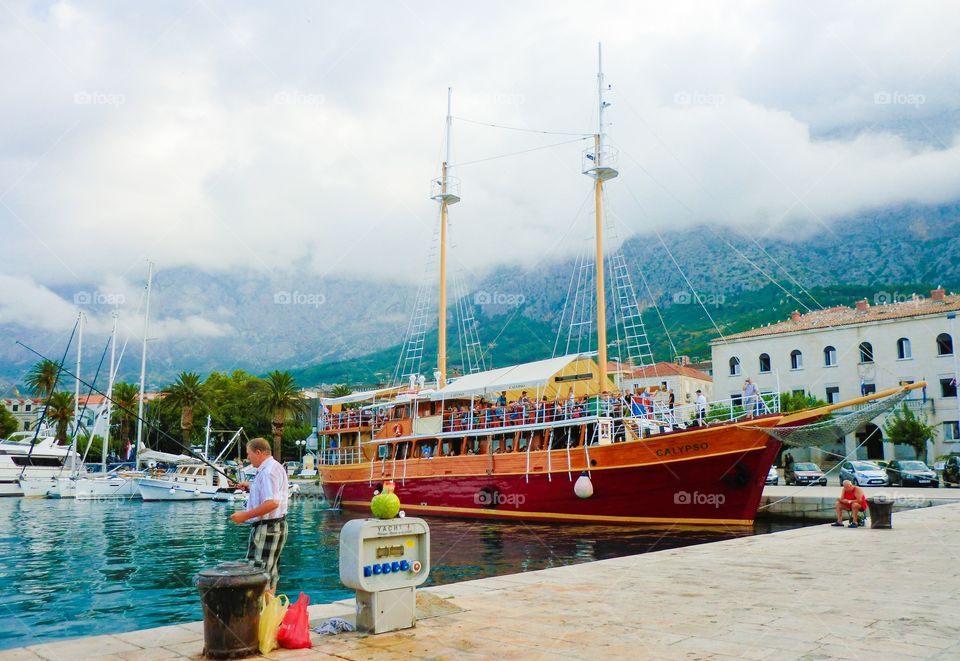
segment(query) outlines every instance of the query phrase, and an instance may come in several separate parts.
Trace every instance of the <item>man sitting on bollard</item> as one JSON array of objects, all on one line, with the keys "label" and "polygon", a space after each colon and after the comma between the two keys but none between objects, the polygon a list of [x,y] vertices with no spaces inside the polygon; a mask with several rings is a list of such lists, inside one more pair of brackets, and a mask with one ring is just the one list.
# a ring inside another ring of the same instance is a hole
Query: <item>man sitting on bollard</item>
[{"label": "man sitting on bollard", "polygon": [[850,480],[844,480],[842,487],[843,490],[840,497],[837,499],[835,508],[837,519],[832,525],[836,527],[843,527],[843,511],[848,511],[851,513],[849,527],[857,529],[860,512],[865,512],[867,507],[865,494],[859,486],[854,486]]},{"label": "man sitting on bollard", "polygon": [[287,472],[279,462],[273,458],[269,442],[262,438],[255,438],[246,445],[247,458],[258,471],[252,484],[245,482],[238,484],[240,488],[249,490],[247,509],[242,512],[235,512],[230,517],[232,522],[239,524],[249,521],[252,525],[248,540],[247,560],[262,566],[270,576],[270,582],[265,592],[272,595],[276,589],[279,576],[278,564],[287,536],[288,527],[285,519],[288,505],[288,485]]}]

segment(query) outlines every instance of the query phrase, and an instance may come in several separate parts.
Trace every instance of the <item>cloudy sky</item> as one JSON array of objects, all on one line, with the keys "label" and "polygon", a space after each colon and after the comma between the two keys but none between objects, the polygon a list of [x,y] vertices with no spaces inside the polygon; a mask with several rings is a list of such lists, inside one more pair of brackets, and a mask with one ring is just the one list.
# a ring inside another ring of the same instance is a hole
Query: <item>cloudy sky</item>
[{"label": "cloudy sky", "polygon": [[[109,292],[137,291],[150,257],[161,269],[188,266],[210,272],[307,270],[313,273],[405,280],[418,275],[438,216],[428,190],[442,158],[446,87],[453,86],[453,173],[462,179],[462,202],[451,210],[457,260],[476,273],[502,262],[531,263],[546,253],[562,255],[588,234],[589,216],[579,210],[589,194],[590,181],[580,174],[581,135],[595,131],[596,43],[602,39],[609,92],[609,141],[620,149],[621,178],[610,184],[609,203],[625,234],[706,221],[795,233],[817,231],[849,213],[905,203],[940,203],[960,198],[960,15],[949,2],[652,2],[636,3],[222,2],[190,1],[161,3],[4,1],[0,9],[0,236],[0,323],[44,321],[37,300],[68,319],[70,285],[94,283]],[[215,335],[223,330],[185,319],[181,331]],[[489,128],[483,123],[556,132],[545,134]]]}]

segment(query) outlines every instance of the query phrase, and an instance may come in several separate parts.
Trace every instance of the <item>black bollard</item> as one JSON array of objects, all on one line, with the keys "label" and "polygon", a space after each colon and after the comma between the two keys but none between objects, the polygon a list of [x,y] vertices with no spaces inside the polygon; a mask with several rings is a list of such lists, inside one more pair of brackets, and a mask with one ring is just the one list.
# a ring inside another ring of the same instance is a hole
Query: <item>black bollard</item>
[{"label": "black bollard", "polygon": [[204,614],[204,656],[215,659],[226,659],[250,656],[258,653],[258,633],[261,604],[261,597],[269,581],[269,576],[256,566],[246,561],[224,562],[215,567],[200,571],[195,580],[200,593]]},{"label": "black bollard", "polygon": [[894,500],[882,495],[876,497],[872,497],[868,499],[871,528],[882,529],[892,529],[892,511],[894,504]]}]

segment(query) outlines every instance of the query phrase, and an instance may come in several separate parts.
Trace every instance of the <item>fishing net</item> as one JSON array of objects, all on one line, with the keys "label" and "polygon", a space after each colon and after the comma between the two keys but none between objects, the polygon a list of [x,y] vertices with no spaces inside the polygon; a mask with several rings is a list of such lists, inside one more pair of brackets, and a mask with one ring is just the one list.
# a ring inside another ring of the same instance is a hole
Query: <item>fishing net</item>
[{"label": "fishing net", "polygon": [[865,405],[858,409],[843,415],[833,415],[829,419],[805,425],[776,427],[750,427],[767,434],[792,447],[815,447],[834,442],[855,431],[871,420],[897,406],[910,393],[906,389],[894,395]]}]

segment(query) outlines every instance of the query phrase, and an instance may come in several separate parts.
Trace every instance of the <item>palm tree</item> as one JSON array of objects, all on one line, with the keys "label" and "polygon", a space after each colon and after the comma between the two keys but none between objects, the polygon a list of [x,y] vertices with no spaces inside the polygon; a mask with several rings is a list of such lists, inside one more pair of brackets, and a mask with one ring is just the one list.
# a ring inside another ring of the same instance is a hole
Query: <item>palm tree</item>
[{"label": "palm tree", "polygon": [[202,382],[198,374],[190,372],[182,372],[174,383],[163,390],[163,400],[164,404],[172,407],[179,408],[181,413],[180,422],[183,443],[184,447],[189,448],[195,410],[204,400],[205,393]]},{"label": "palm tree", "polygon": [[125,441],[131,440],[131,425],[136,419],[139,395],[139,390],[137,385],[121,382],[114,385],[112,397],[114,408],[114,414],[119,425],[120,429],[120,437]]},{"label": "palm tree", "polygon": [[340,385],[336,385],[331,389],[330,394],[331,397],[339,397],[346,396],[352,394],[352,390],[349,385],[341,384]]},{"label": "palm tree", "polygon": [[55,389],[60,370],[58,364],[48,359],[42,359],[32,367],[26,378],[26,384],[30,388],[34,395],[45,400],[52,394]]},{"label": "palm tree", "polygon": [[46,419],[56,424],[56,438],[60,444],[66,444],[67,434],[67,429],[74,416],[75,406],[75,402],[73,393],[62,391],[58,391],[51,395],[48,402],[47,408]]},{"label": "palm tree", "polygon": [[256,408],[265,414],[271,417],[274,445],[273,452],[275,458],[280,462],[281,440],[285,423],[289,417],[307,412],[308,405],[290,372],[273,371],[267,375],[266,379],[261,381],[254,395]]}]

